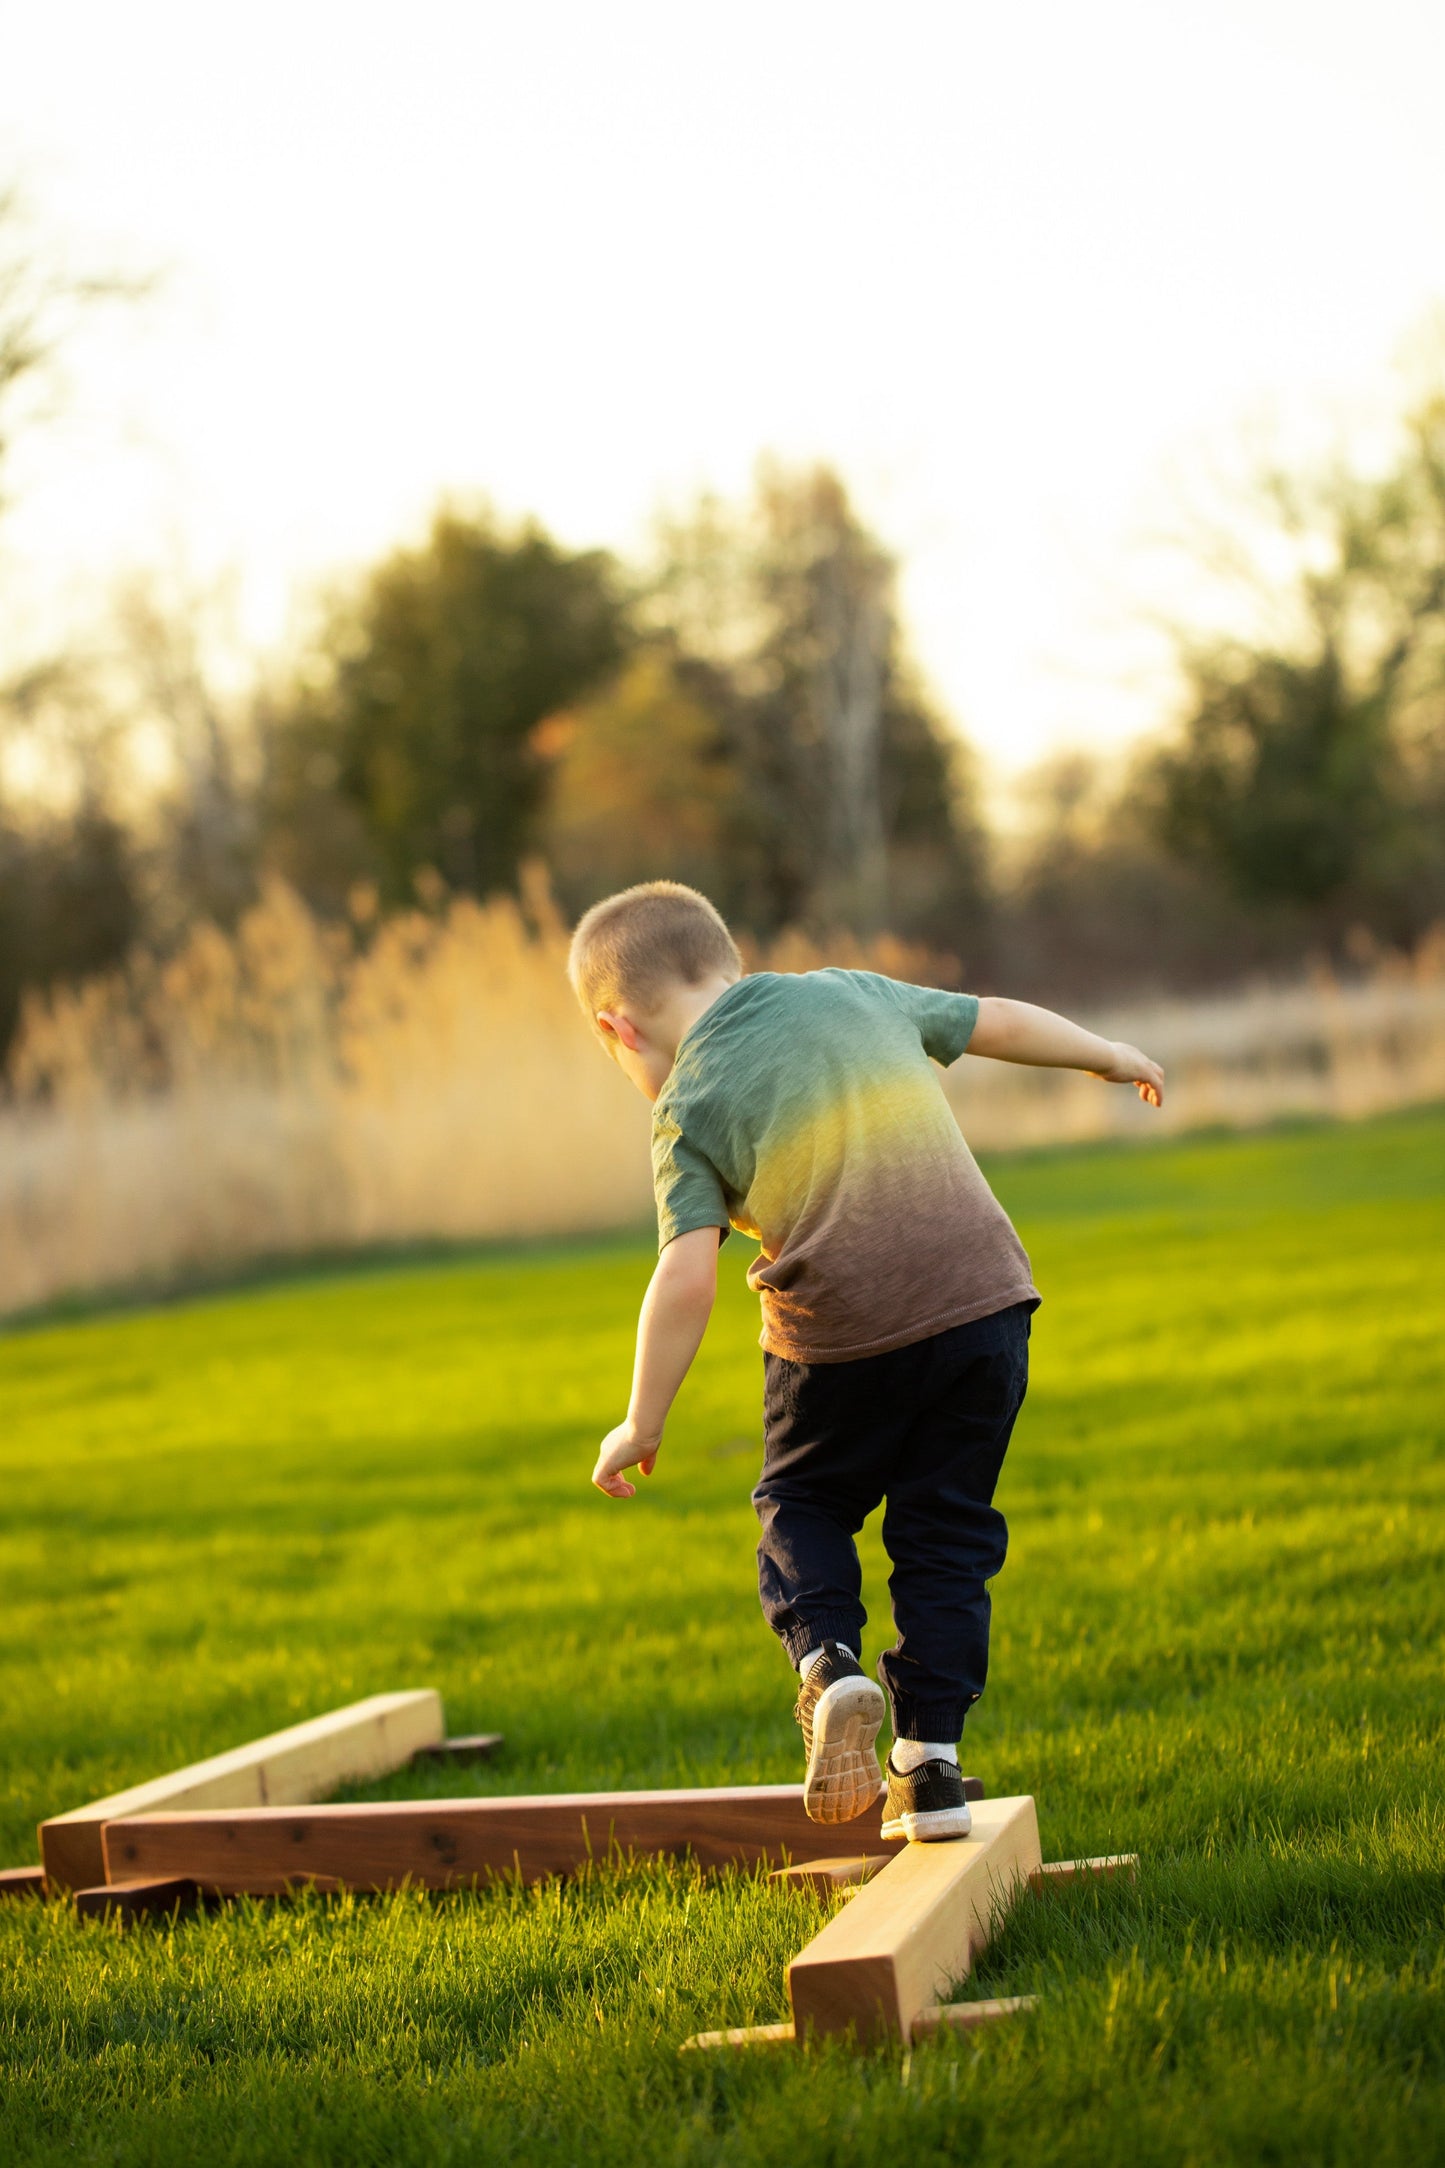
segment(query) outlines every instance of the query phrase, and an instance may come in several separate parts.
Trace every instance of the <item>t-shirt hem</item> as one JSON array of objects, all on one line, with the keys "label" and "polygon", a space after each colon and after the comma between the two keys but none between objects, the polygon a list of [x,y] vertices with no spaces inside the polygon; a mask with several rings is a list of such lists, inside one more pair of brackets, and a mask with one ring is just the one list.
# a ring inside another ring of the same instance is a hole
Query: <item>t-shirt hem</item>
[{"label": "t-shirt hem", "polygon": [[823,1364],[855,1360],[907,1346],[947,1330],[1028,1301],[1037,1306],[1042,1300],[1031,1280],[1025,1280],[976,1301],[918,1320],[900,1331],[871,1340],[842,1347],[811,1347],[795,1341],[785,1344],[765,1326],[760,1341],[764,1351],[790,1361]]}]

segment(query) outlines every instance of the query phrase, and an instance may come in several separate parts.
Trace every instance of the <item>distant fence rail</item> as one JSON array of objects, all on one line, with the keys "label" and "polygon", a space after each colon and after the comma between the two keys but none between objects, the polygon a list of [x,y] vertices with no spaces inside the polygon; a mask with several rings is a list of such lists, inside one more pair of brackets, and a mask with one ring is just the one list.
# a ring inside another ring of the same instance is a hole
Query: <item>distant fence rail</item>
[{"label": "distant fence rail", "polygon": [[[646,1107],[592,1043],[563,976],[564,934],[543,908],[459,900],[442,914],[398,917],[359,941],[317,923],[289,890],[274,887],[231,938],[205,927],[167,964],[138,957],[123,971],[30,1003],[0,1109],[0,1313],[107,1286],[176,1280],[268,1257],[391,1243],[583,1234],[643,1223],[650,1209]],[[965,1061],[947,1086],[966,1134],[981,1149],[1002,1149],[1220,1125],[1247,1126],[1294,1114],[1349,1118],[1445,1096],[1445,935],[1407,963],[1392,959],[1355,984],[1328,979],[1087,1019],[1110,1035],[1133,1039],[1166,1064],[1170,1077],[1163,1116],[1083,1076]],[[766,959],[777,969],[840,962],[924,977],[927,960],[892,941],[816,950],[792,936]]]}]

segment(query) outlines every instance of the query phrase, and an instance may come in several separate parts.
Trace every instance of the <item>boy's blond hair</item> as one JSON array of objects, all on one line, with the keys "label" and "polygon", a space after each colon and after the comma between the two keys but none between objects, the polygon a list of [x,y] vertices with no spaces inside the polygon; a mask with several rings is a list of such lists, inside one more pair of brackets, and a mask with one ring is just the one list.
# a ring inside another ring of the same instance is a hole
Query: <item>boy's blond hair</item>
[{"label": "boy's blond hair", "polygon": [[726,924],[712,903],[695,889],[670,881],[655,881],[634,886],[596,903],[581,919],[573,935],[568,960],[568,975],[583,1007],[594,1024],[598,1012],[628,1006],[648,1014],[670,983],[698,984],[710,976],[742,977],[742,960]]}]

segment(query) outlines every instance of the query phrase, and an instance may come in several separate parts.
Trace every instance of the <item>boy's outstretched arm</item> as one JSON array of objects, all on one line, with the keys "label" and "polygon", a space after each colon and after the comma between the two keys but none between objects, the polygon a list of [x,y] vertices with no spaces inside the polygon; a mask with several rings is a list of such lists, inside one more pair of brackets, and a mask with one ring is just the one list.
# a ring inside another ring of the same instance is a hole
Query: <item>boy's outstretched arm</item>
[{"label": "boy's outstretched arm", "polygon": [[591,1481],[612,1498],[635,1496],[635,1487],[621,1473],[636,1464],[646,1476],[653,1472],[666,1417],[701,1342],[715,1300],[719,1228],[709,1227],[678,1235],[662,1252],[642,1304],[628,1416],[603,1439]]},{"label": "boy's outstretched arm", "polygon": [[1027,1003],[994,997],[980,999],[977,1021],[966,1052],[1027,1065],[1082,1069],[1108,1082],[1133,1084],[1147,1105],[1162,1106],[1164,1069],[1127,1043],[1108,1041],[1055,1013]]}]

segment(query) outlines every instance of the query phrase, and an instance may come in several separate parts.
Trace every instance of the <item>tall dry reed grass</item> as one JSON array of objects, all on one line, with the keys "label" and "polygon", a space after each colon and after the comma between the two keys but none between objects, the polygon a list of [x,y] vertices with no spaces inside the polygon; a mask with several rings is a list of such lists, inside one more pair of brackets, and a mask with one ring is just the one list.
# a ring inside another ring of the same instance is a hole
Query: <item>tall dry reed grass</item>
[{"label": "tall dry reed grass", "polygon": [[1105,1035],[1141,1046],[1167,1068],[1166,1101],[1161,1113],[1143,1108],[1133,1093],[1105,1087],[1077,1072],[1022,1070],[986,1060],[964,1063],[950,1073],[945,1086],[969,1141],[981,1149],[1009,1150],[1058,1143],[1150,1136],[1210,1127],[1251,1128],[1294,1116],[1352,1120],[1398,1108],[1445,1099],[1445,928],[1439,928],[1409,958],[1389,954],[1347,981],[1319,968],[1293,984],[1252,985],[1218,997],[1157,1001],[1082,1018]]},{"label": "tall dry reed grass", "polygon": [[[386,1243],[598,1232],[644,1222],[650,1207],[646,1108],[592,1042],[564,977],[565,932],[539,888],[524,903],[464,901],[374,924],[363,907],[350,928],[321,925],[290,890],[276,884],[230,938],[203,926],[172,961],[136,956],[125,970],[30,1002],[13,1056],[0,1118],[0,1310],[13,1312],[66,1294],[216,1271],[261,1258]],[[1324,979],[1207,1002],[1173,1003],[1090,1022],[1148,1046],[1171,1071],[1163,1120],[1085,1077],[964,1062],[947,1086],[966,1133],[980,1147],[1001,1148],[1313,1114],[1350,1117],[1445,1095],[1445,934],[1408,965],[1391,961],[1351,986]],[[759,961],[786,971],[839,961],[927,979],[931,959],[896,942],[813,944],[790,936]]]}]

